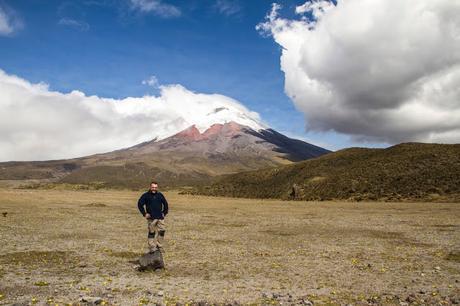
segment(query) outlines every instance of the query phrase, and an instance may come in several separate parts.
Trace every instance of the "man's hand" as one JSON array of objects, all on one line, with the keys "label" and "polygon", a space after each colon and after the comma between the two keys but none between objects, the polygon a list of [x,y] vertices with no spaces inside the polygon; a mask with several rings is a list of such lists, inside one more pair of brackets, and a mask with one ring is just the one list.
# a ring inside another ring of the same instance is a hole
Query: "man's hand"
[{"label": "man's hand", "polygon": [[150,219],[151,218],[150,214],[146,213],[145,216],[146,219]]}]

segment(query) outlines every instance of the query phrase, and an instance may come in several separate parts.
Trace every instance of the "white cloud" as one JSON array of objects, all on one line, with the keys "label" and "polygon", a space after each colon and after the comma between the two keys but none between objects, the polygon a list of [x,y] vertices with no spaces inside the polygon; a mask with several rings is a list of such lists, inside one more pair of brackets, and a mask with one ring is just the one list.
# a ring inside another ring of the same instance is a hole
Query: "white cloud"
[{"label": "white cloud", "polygon": [[62,18],[61,18],[58,23],[60,25],[68,26],[82,31],[86,31],[89,30],[90,27],[88,23],[82,20],[78,20],[66,17]]},{"label": "white cloud", "polygon": [[356,0],[338,1],[336,6],[326,0],[308,2],[296,8],[297,14],[303,14],[298,21],[281,18],[278,13],[279,5],[274,5],[265,22],[258,25],[258,30],[271,35],[282,48],[281,68],[285,75],[285,91],[300,111],[304,112],[309,131],[334,131],[352,136],[356,140],[378,141],[394,143],[408,141],[447,142],[460,142],[460,17],[460,2],[447,0]]},{"label": "white cloud", "polygon": [[145,85],[155,88],[158,88],[160,85],[158,80],[156,76],[153,75],[149,77],[149,78],[142,81],[142,84]]},{"label": "white cloud", "polygon": [[177,7],[173,5],[165,3],[160,0],[130,0],[131,8],[145,13],[151,12],[159,16],[167,18],[172,17],[177,17],[181,15],[181,10]]},{"label": "white cloud", "polygon": [[49,90],[46,84],[33,84],[19,77],[9,75],[0,69],[0,148],[0,161],[15,160],[38,160],[68,158],[109,151],[134,145],[157,137],[161,139],[172,135],[194,124],[202,131],[215,123],[222,123],[233,121],[259,129],[266,127],[257,113],[250,111],[239,102],[229,97],[217,94],[205,94],[192,92],[180,85],[160,86],[161,94],[157,96],[131,97],[119,100],[86,95],[79,91],[64,93]]},{"label": "white cloud", "polygon": [[325,0],[320,0],[318,1],[310,1],[303,4],[304,5],[297,6],[295,10],[297,14],[311,13],[316,19],[322,16],[325,12],[334,7],[334,5],[332,2]]},{"label": "white cloud", "polygon": [[21,28],[22,28],[23,24],[21,20],[13,10],[8,7],[4,6],[2,7],[0,2],[0,36],[7,36],[12,34]]},{"label": "white cloud", "polygon": [[237,1],[233,0],[217,0],[215,3],[214,8],[220,13],[224,15],[229,16],[237,14],[241,11],[241,7]]}]

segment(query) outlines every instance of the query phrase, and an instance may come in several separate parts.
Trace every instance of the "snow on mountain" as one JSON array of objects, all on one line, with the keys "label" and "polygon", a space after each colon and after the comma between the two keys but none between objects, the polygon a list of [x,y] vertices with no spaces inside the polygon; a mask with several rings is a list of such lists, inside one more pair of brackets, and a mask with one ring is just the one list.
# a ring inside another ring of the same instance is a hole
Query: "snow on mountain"
[{"label": "snow on mountain", "polygon": [[160,132],[155,132],[157,139],[163,139],[173,135],[193,125],[202,133],[215,124],[223,124],[233,122],[249,127],[255,130],[267,129],[268,125],[263,122],[258,113],[251,111],[244,106],[240,102],[229,97],[217,94],[208,94],[194,93],[179,85],[163,87],[159,99],[165,103],[174,114],[170,114],[175,117],[175,125],[173,129],[166,129]]}]

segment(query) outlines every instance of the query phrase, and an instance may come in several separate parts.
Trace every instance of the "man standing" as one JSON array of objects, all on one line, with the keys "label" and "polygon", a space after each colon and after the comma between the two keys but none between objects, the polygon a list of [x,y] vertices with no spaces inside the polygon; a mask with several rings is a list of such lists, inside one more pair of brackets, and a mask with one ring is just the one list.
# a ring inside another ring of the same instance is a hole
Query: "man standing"
[{"label": "man standing", "polygon": [[163,251],[162,246],[163,240],[164,242],[165,228],[164,218],[168,213],[168,203],[162,193],[158,191],[158,186],[157,182],[151,182],[149,191],[145,192],[138,200],[138,207],[141,214],[147,219],[148,229],[148,242],[149,252],[153,253],[157,250]]}]

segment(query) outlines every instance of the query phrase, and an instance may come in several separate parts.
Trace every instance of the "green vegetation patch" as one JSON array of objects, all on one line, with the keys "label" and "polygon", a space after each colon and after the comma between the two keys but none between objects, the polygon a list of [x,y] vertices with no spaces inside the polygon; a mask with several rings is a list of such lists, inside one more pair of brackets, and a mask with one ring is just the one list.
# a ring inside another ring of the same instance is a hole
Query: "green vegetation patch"
[{"label": "green vegetation patch", "polygon": [[446,255],[445,259],[450,261],[454,261],[455,262],[460,263],[460,251],[453,251]]},{"label": "green vegetation patch", "polygon": [[127,251],[123,251],[113,252],[113,251],[108,254],[111,256],[121,258],[134,258],[139,257],[143,255],[143,253],[139,252]]},{"label": "green vegetation patch", "polygon": [[262,232],[270,235],[277,236],[295,236],[300,234],[302,233],[294,230],[278,229],[267,229],[267,230],[260,231]]},{"label": "green vegetation patch", "polygon": [[33,284],[36,286],[40,286],[40,287],[44,286],[48,286],[49,284],[48,282],[44,281],[38,281]]},{"label": "green vegetation patch", "polygon": [[21,265],[36,267],[40,266],[51,267],[66,265],[77,262],[77,260],[73,253],[74,252],[58,251],[26,251],[22,252],[16,252],[8,253],[0,255],[0,261],[2,264]]},{"label": "green vegetation patch", "polygon": [[103,203],[97,202],[92,202],[94,203],[90,203],[83,206],[88,207],[94,207],[98,208],[107,207],[107,205]]}]

